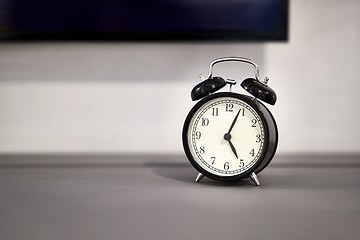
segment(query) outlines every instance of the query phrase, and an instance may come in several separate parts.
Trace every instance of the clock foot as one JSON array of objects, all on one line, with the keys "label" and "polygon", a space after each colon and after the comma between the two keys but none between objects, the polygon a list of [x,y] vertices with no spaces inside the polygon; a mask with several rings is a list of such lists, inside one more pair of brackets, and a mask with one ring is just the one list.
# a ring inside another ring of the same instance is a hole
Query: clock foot
[{"label": "clock foot", "polygon": [[260,185],[259,179],[255,173],[256,172],[252,172],[250,176],[251,179],[257,187],[258,186]]},{"label": "clock foot", "polygon": [[195,180],[196,182],[200,182],[201,180],[204,176],[205,175],[203,175],[200,173],[199,173],[196,178]]}]

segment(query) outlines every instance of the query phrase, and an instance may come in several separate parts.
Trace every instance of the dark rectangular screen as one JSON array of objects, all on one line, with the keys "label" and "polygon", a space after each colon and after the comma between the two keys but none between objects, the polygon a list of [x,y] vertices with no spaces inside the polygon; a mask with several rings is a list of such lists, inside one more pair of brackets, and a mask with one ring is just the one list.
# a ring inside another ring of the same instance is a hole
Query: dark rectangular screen
[{"label": "dark rectangular screen", "polygon": [[8,0],[6,30],[15,36],[27,38],[74,39],[107,39],[130,40],[249,40],[287,40],[288,0],[116,0]]}]

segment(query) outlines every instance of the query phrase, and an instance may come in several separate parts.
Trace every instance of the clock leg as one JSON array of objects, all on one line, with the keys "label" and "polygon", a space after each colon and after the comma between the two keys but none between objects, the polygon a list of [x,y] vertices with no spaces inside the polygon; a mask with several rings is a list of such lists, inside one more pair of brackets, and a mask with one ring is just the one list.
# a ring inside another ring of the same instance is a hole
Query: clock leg
[{"label": "clock leg", "polygon": [[260,185],[259,179],[255,173],[256,172],[252,172],[250,176],[251,179],[257,187],[258,186]]},{"label": "clock leg", "polygon": [[196,182],[200,182],[201,180],[204,176],[205,175],[203,175],[200,173],[199,173],[196,178],[195,180]]}]

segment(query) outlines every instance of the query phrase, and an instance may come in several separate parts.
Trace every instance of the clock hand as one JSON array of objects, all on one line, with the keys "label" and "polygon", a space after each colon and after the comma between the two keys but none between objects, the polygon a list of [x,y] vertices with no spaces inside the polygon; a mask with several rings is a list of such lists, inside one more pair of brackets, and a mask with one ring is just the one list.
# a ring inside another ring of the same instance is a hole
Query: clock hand
[{"label": "clock hand", "polygon": [[224,137],[225,140],[228,141],[232,151],[236,157],[237,159],[238,157],[238,156],[235,148],[231,141],[230,142],[231,137],[230,133],[234,126],[240,113],[241,109],[240,108],[234,119],[229,129],[228,133],[225,134]]},{"label": "clock hand", "polygon": [[235,148],[230,139],[231,139],[231,137],[230,133],[226,133],[224,136],[224,139],[229,142],[230,147],[232,151],[236,157],[237,159],[238,157],[238,156]]},{"label": "clock hand", "polygon": [[233,152],[236,157],[237,159],[238,157],[238,156],[235,148],[231,141],[230,140],[228,141]]},{"label": "clock hand", "polygon": [[241,109],[240,108],[234,119],[232,123],[228,132],[229,135],[234,126],[240,113]]}]

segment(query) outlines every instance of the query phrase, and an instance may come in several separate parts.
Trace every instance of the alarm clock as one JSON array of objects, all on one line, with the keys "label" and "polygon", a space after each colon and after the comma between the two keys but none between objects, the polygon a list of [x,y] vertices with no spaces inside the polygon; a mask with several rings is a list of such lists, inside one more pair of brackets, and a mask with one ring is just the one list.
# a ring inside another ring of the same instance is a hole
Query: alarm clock
[{"label": "alarm clock", "polygon": [[[257,64],[249,59],[241,57],[225,57],[216,59],[210,63],[209,71],[207,77],[194,87],[191,92],[191,100],[198,101],[190,111],[185,120],[182,135],[182,140],[185,153],[192,166],[199,172],[195,180],[197,183],[205,176],[216,181],[235,181],[249,177],[258,187],[260,183],[258,175],[272,160],[276,151],[278,142],[278,131],[275,119],[265,104],[275,105],[277,98],[275,91],[268,86],[268,78],[259,81],[259,68]],[[241,86],[249,94],[247,95],[231,92],[237,81],[217,76],[213,77],[213,68],[215,64],[228,61],[236,61],[251,64],[255,69],[255,78],[247,78],[241,82]],[[217,92],[227,85],[229,86],[229,91]]]}]

